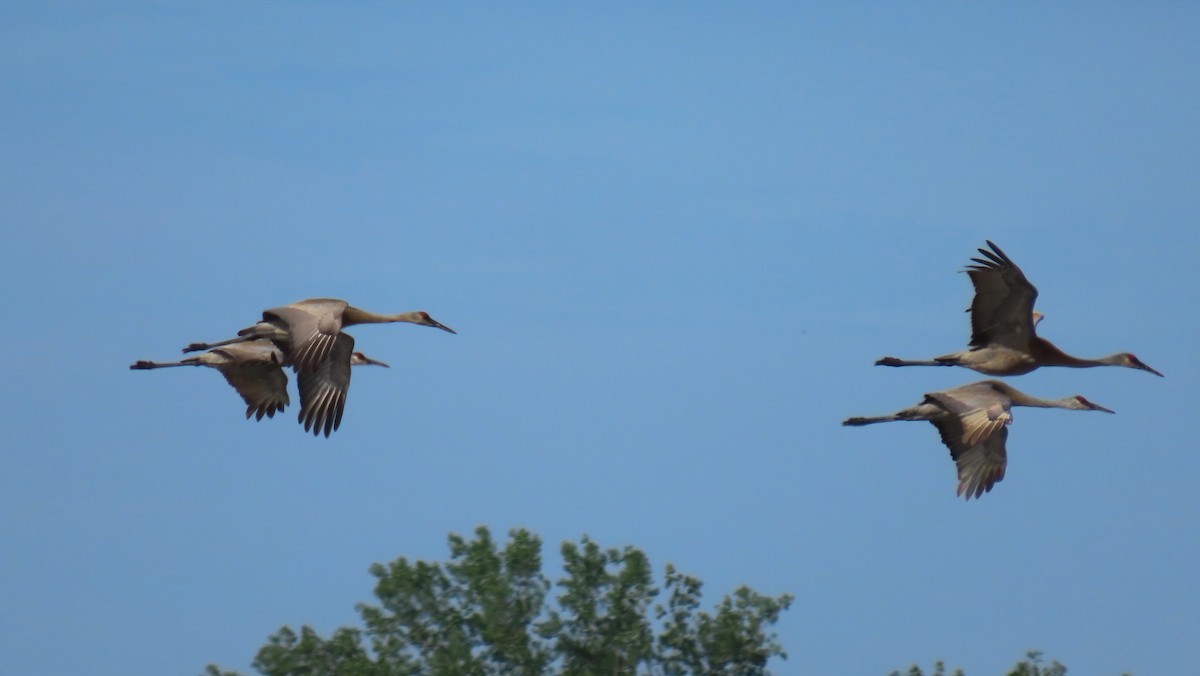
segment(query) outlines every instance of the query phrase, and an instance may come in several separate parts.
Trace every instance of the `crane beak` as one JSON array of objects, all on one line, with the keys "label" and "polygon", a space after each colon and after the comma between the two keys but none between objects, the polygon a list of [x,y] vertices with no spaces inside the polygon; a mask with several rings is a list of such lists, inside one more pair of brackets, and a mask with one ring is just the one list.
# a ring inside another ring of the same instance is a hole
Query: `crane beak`
[{"label": "crane beak", "polygon": [[443,330],[452,334],[456,334],[456,331],[436,321],[437,320],[430,319],[431,323],[427,326],[429,326]]},{"label": "crane beak", "polygon": [[1090,406],[1091,406],[1091,410],[1095,410],[1105,412],[1112,414],[1115,414],[1115,411],[1091,402],[1089,402]]},{"label": "crane beak", "polygon": [[354,357],[357,361],[353,363],[360,365],[373,365],[390,368],[388,364],[378,360],[373,359],[361,353],[354,353]]},{"label": "crane beak", "polygon": [[1139,360],[1134,361],[1135,368],[1142,370],[1147,371],[1156,375],[1160,377],[1164,377],[1162,373],[1158,371],[1147,365]]}]

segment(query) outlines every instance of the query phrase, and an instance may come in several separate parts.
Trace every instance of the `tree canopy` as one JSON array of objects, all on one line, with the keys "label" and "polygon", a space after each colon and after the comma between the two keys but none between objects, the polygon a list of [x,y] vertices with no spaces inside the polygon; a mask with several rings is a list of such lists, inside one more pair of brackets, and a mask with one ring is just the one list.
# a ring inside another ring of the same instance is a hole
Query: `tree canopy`
[{"label": "tree canopy", "polygon": [[[742,676],[766,674],[769,660],[787,657],[771,628],[794,599],[788,593],[772,599],[742,585],[709,611],[700,610],[702,582],[666,564],[661,590],[655,583],[648,557],[635,547],[603,549],[585,536],[578,543],[564,542],[561,548],[565,574],[553,586],[542,571],[541,540],[524,529],[510,530],[508,543],[499,548],[486,527],[479,527],[470,541],[458,535],[449,536],[450,560],[442,564],[403,559],[371,566],[378,605],[357,604],[363,627],[341,627],[325,639],[307,625],[297,632],[286,625],[270,636],[253,661],[253,668],[267,676],[544,675],[580,676],[593,674],[682,676],[686,674],[722,674]],[[205,671],[210,676],[237,676],[211,665]]]},{"label": "tree canopy", "polygon": [[[1006,676],[1064,676],[1067,672],[1067,667],[1055,660],[1048,665],[1043,664],[1041,651],[1031,650],[1026,653],[1026,658],[1019,662],[1008,672]],[[924,676],[924,672],[915,664],[902,674],[898,671],[894,671],[888,676]],[[945,667],[943,661],[936,661],[930,676],[946,676]],[[960,669],[956,669],[950,676],[964,676],[964,672]],[[1128,673],[1122,676],[1130,676]]]}]

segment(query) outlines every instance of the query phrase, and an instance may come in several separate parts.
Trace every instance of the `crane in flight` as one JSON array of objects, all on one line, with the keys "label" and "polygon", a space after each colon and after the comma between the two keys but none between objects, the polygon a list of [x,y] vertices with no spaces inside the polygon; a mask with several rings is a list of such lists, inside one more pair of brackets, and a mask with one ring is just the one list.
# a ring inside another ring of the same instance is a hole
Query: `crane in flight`
[{"label": "crane in flight", "polygon": [[991,250],[977,249],[985,258],[972,258],[973,263],[966,270],[975,288],[975,295],[970,308],[972,331],[969,349],[925,360],[903,360],[893,357],[884,357],[876,361],[875,365],[894,366],[962,366],[988,375],[999,376],[1021,375],[1043,366],[1076,367],[1119,366],[1147,371],[1161,377],[1162,373],[1152,368],[1127,351],[1096,359],[1080,358],[1067,354],[1052,343],[1036,334],[1036,326],[1043,316],[1032,309],[1038,293],[1019,268],[997,245],[988,240],[987,244]]},{"label": "crane in flight", "polygon": [[[288,377],[283,369],[286,356],[276,345],[266,339],[257,339],[214,348],[199,355],[168,363],[139,360],[130,366],[131,371],[186,366],[207,366],[218,370],[247,404],[246,419],[254,415],[257,421],[283,410],[290,402],[287,390]],[[386,363],[368,357],[360,352],[353,352],[347,365],[375,365],[387,367]],[[343,404],[349,377],[347,373],[342,394]],[[302,412],[305,398],[301,387]]]},{"label": "crane in flight", "polygon": [[[281,382],[275,389],[286,403],[286,378],[281,367],[290,366],[297,373],[301,404],[298,420],[305,430],[327,437],[341,425],[353,365],[366,364],[385,365],[354,351],[354,338],[342,330],[346,325],[405,322],[437,328],[453,334],[454,330],[434,320],[425,311],[414,311],[391,315],[376,314],[349,305],[346,301],[335,299],[309,299],[264,311],[259,322],[238,332],[237,337],[213,343],[193,343],[184,348],[184,353],[208,349],[201,358],[216,359],[208,356],[243,345],[256,345],[258,350],[265,350],[264,345],[270,346],[274,367],[268,376],[273,384]],[[282,405],[276,405],[268,415],[282,409]]]},{"label": "crane in flight", "polygon": [[343,327],[359,324],[404,322],[437,328],[453,334],[454,330],[434,320],[425,311],[414,311],[391,315],[376,314],[351,306],[345,300],[331,299],[308,299],[264,311],[260,322],[238,332],[238,337],[213,343],[192,343],[183,349],[184,353],[259,339],[272,340],[287,353],[288,363],[298,372],[315,371],[330,354]]},{"label": "crane in flight", "polygon": [[967,499],[979,497],[1004,478],[1007,461],[1006,445],[1007,427],[1012,421],[1011,407],[1018,406],[1115,412],[1077,395],[1060,399],[1042,399],[1028,395],[1001,381],[985,380],[954,388],[927,394],[919,404],[888,415],[873,417],[852,417],[842,421],[844,426],[859,426],[892,421],[929,421],[937,428],[956,465],[959,480],[957,494]]}]

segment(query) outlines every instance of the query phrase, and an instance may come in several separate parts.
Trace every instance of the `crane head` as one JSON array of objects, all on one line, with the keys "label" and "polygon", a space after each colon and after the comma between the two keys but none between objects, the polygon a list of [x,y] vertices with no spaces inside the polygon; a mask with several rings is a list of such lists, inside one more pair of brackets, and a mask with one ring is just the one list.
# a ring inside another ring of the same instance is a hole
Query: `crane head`
[{"label": "crane head", "polygon": [[1146,371],[1163,378],[1163,374],[1145,364],[1134,355],[1130,353],[1125,353],[1121,355],[1121,365],[1128,367]]},{"label": "crane head", "polygon": [[419,311],[415,313],[417,318],[413,323],[420,325],[437,328],[456,335],[456,331],[436,321],[425,311]]}]

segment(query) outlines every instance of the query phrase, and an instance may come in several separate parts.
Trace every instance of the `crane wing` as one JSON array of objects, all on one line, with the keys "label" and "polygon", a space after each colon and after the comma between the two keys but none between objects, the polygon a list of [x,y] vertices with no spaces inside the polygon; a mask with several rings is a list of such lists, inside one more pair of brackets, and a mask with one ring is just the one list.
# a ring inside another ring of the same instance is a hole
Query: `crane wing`
[{"label": "crane wing", "polygon": [[1038,291],[1026,278],[1020,269],[991,240],[986,241],[991,250],[979,249],[984,258],[971,258],[975,265],[969,265],[967,271],[976,290],[970,310],[972,327],[971,347],[998,345],[1029,353],[1031,342],[1035,335],[1032,313]]},{"label": "crane wing", "polygon": [[270,341],[260,339],[243,343],[237,343],[212,350],[228,360],[218,367],[227,381],[239,394],[247,405],[246,417],[253,415],[260,421],[264,415],[270,417],[283,410],[290,402],[287,391],[287,377],[281,366],[285,355]]},{"label": "crane wing", "polygon": [[315,436],[322,433],[327,437],[340,426],[351,376],[351,359],[355,341],[349,334],[339,333],[334,340],[329,356],[312,371],[301,371],[298,375],[298,383],[301,405],[298,421],[304,425],[305,432],[311,430]]},{"label": "crane wing", "polygon": [[972,497],[978,498],[984,493],[990,491],[995,484],[1004,478],[1007,459],[1006,450],[1007,428],[1001,427],[998,432],[975,444],[951,447],[951,455],[956,464],[959,481],[957,495],[970,499]]},{"label": "crane wing", "polygon": [[970,445],[977,443],[995,434],[1012,421],[1010,400],[992,388],[989,381],[982,381],[945,391],[926,394],[926,400],[935,404],[951,414],[953,425],[939,426],[945,442],[946,435],[951,432],[958,436],[954,438],[958,443]]},{"label": "crane wing", "polygon": [[1007,425],[1011,423],[1010,403],[1007,398],[998,398],[996,392],[984,383],[977,383],[948,391],[929,394],[925,397],[945,410],[950,414],[930,420],[937,428],[957,467],[959,482],[957,494],[968,499],[989,491],[995,483],[1003,479],[1006,463]]},{"label": "crane wing", "polygon": [[263,316],[264,321],[278,320],[286,325],[291,337],[291,363],[297,373],[316,370],[330,355],[340,331],[342,314],[347,305],[344,301],[329,299],[313,299],[264,311]]}]

